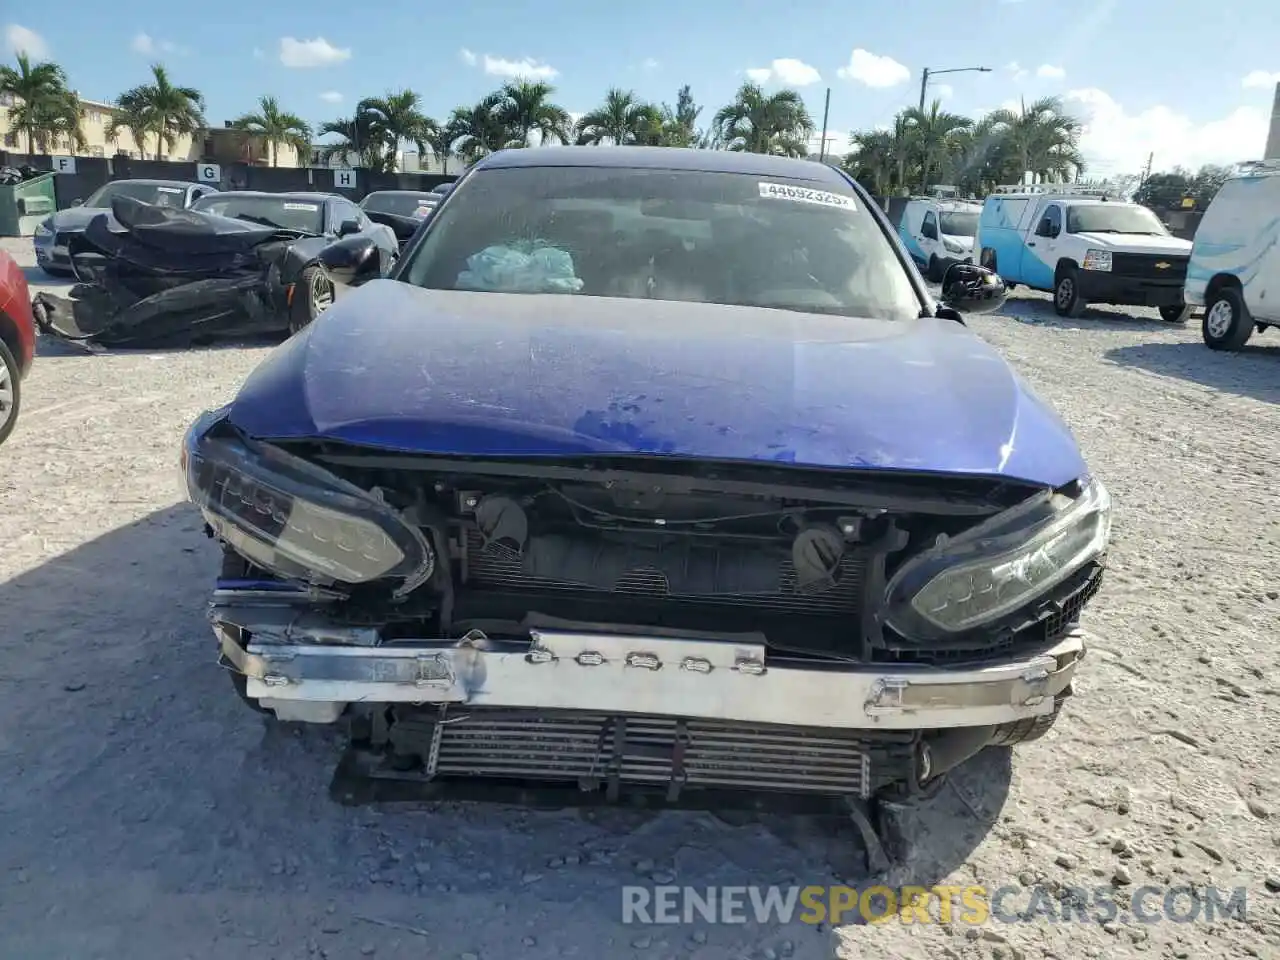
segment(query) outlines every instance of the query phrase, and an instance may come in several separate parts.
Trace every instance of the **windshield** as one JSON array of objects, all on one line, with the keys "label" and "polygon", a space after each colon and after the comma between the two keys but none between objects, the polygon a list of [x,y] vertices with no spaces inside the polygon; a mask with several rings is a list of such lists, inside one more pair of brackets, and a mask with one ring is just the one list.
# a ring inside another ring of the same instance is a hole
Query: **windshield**
[{"label": "windshield", "polygon": [[1069,207],[1067,213],[1067,232],[1074,234],[1091,232],[1106,233],[1142,234],[1166,236],[1169,232],[1151,211],[1140,205],[1096,203]]},{"label": "windshield", "polygon": [[812,182],[741,174],[609,167],[547,167],[477,170],[434,216],[421,244],[397,276],[420,287],[522,293],[572,293],[581,296],[640,298],[766,307],[841,315],[902,319],[918,317],[921,305],[905,269],[877,222],[843,184],[814,189]]},{"label": "windshield", "polygon": [[429,193],[403,193],[381,192],[368,195],[360,205],[367,211],[386,213],[407,217],[415,216],[422,217],[438,202],[439,197]]},{"label": "windshield", "polygon": [[978,212],[941,212],[941,232],[946,235],[960,237],[972,237],[976,236],[979,218]]},{"label": "windshield", "polygon": [[184,207],[185,188],[180,186],[131,181],[117,181],[106,184],[88,197],[83,206],[93,208],[109,208],[115,198],[123,196],[158,206],[180,208]]},{"label": "windshield", "polygon": [[323,233],[323,206],[317,201],[294,200],[284,196],[238,196],[222,194],[202,198],[192,205],[192,209],[226,217],[240,219],[264,225],[313,234]]}]

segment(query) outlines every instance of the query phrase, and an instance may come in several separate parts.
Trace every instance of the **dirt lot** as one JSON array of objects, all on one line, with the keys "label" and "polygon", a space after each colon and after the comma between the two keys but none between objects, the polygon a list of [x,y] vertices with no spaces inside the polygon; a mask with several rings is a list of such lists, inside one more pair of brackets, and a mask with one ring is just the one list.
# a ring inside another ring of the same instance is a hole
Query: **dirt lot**
[{"label": "dirt lot", "polygon": [[[1042,297],[1014,298],[1004,315],[973,322],[1068,419],[1117,501],[1112,574],[1086,621],[1097,640],[1065,718],[1046,739],[1012,754],[991,752],[963,769],[948,789],[906,821],[916,850],[893,882],[1138,888],[1144,885],[1248,887],[1248,922],[999,923],[943,926],[623,926],[621,884],[827,884],[855,878],[856,847],[818,822],[682,814],[538,812],[506,807],[346,808],[326,794],[338,747],[328,733],[271,730],[237,701],[217,666],[203,610],[216,559],[194,513],[180,502],[176,445],[195,413],[230,397],[267,347],[89,356],[42,345],[16,433],[0,452],[0,952],[22,958],[482,958],[821,958],[840,945],[850,958],[1272,957],[1280,950],[1280,496],[1280,333],[1265,334],[1239,356],[1210,354],[1194,321],[1184,330],[1106,310],[1061,323]],[[4,241],[25,265],[31,263],[29,243]]]}]

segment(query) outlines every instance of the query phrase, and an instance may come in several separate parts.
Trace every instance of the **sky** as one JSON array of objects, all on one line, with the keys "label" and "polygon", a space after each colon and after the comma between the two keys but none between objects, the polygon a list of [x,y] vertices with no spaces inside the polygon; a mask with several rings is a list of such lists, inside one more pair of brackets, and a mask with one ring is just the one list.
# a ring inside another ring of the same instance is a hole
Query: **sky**
[{"label": "sky", "polygon": [[372,5],[304,0],[235,5],[236,16],[154,0],[118,0],[110,4],[78,4],[74,16],[59,4],[14,4],[3,34],[8,59],[18,49],[61,63],[82,98],[107,101],[148,78],[148,64],[163,61],[175,81],[205,93],[207,121],[216,126],[254,109],[259,96],[270,95],[312,124],[349,114],[359,98],[410,87],[422,95],[426,113],[439,119],[511,78],[542,79],[555,86],[555,101],[577,116],[592,109],[614,85],[653,101],[674,103],[678,87],[689,83],[705,124],[745,80],[800,90],[818,126],[830,88],[828,150],[844,153],[850,131],[884,126],[919,98],[921,72],[983,66],[991,72],[955,72],[929,80],[929,99],[941,98],[946,109],[970,116],[1054,94],[1087,124],[1082,144],[1091,177],[1140,173],[1151,155],[1154,170],[1261,158],[1280,69],[1280,19],[1271,0],[946,0],[901,0],[864,6],[843,0],[650,0],[632,4],[589,0],[475,0],[447,5],[411,0],[380,0]]}]

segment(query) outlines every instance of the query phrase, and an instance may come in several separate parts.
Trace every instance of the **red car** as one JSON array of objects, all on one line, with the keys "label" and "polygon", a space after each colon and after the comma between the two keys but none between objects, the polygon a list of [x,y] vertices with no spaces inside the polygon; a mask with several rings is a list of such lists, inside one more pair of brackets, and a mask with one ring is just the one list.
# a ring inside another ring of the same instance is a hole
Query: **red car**
[{"label": "red car", "polygon": [[14,428],[20,405],[21,383],[31,368],[35,346],[35,336],[31,298],[24,273],[10,255],[0,250],[0,444],[6,440]]}]

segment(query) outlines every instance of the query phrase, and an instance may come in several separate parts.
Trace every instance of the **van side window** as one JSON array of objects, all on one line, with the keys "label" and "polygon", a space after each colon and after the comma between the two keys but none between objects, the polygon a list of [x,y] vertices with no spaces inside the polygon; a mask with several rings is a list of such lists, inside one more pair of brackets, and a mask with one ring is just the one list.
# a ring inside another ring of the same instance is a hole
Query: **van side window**
[{"label": "van side window", "polygon": [[1055,204],[1046,208],[1036,230],[1036,235],[1044,237],[1056,237],[1061,233],[1062,223],[1061,208]]},{"label": "van side window", "polygon": [[929,211],[925,216],[922,225],[921,232],[923,236],[935,240],[938,238],[937,225],[937,221],[933,211]]}]

